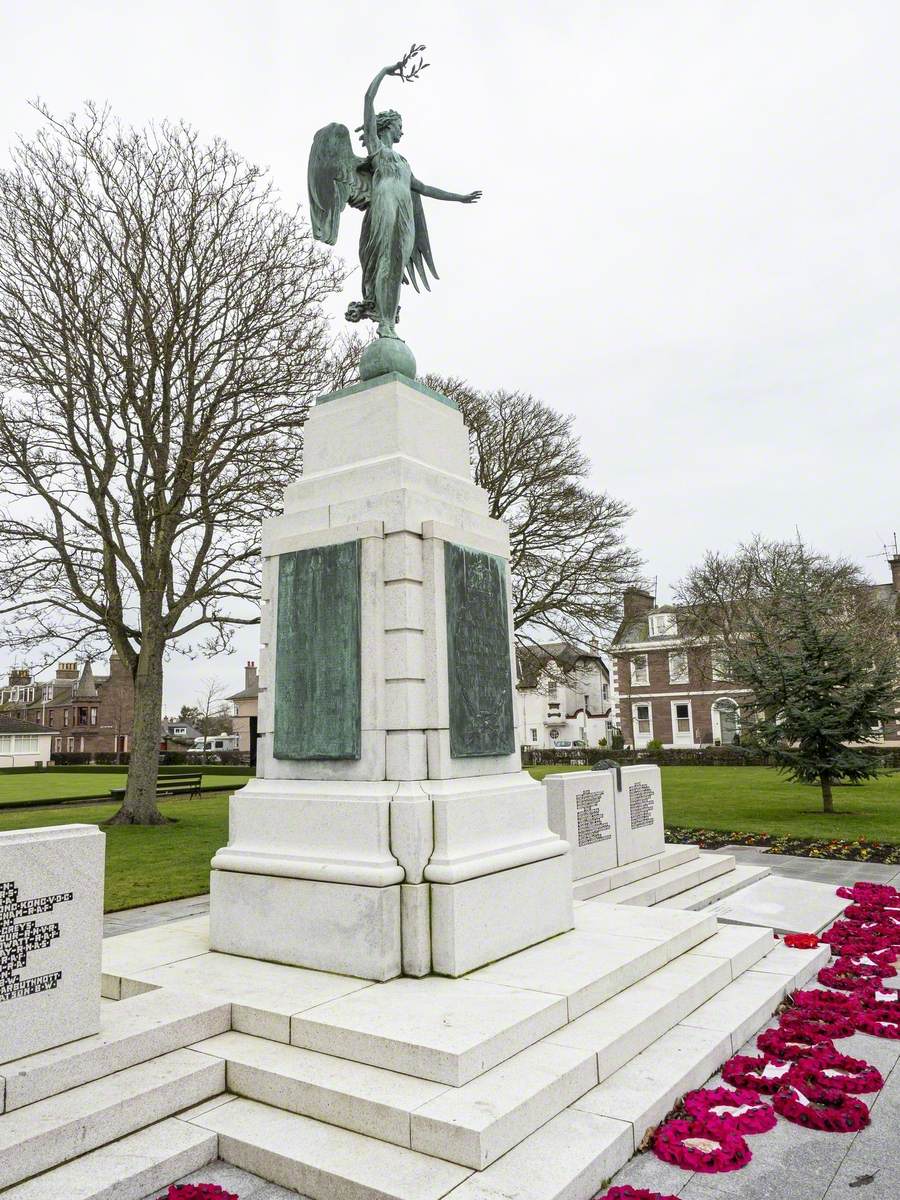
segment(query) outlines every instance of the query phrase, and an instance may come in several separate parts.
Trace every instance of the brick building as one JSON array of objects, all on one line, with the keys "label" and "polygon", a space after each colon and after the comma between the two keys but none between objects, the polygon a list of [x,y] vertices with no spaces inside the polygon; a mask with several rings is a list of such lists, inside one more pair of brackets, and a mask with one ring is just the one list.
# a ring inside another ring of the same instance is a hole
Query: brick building
[{"label": "brick building", "polygon": [[[893,613],[897,623],[897,634],[900,639],[900,555],[896,550],[896,537],[894,552],[889,554],[887,559],[892,579],[888,582],[872,585],[872,591],[875,598]],[[882,731],[885,741],[891,743],[900,743],[900,710],[893,721],[885,723]]]},{"label": "brick building", "polygon": [[688,645],[678,631],[678,610],[672,605],[657,606],[651,594],[636,588],[625,592],[623,621],[612,642],[614,705],[613,720],[620,728],[626,745],[642,748],[652,740],[659,740],[667,748],[695,748],[703,746],[733,744],[740,739],[742,702],[748,695],[748,689],[736,687],[721,676],[725,674],[717,655],[704,646]]},{"label": "brick building", "polygon": [[25,669],[11,670],[7,685],[0,687],[0,713],[8,717],[36,722],[52,730],[52,752],[104,753],[129,751],[133,720],[133,684],[130,672],[117,655],[111,654],[107,673],[95,675],[91,664],[60,663],[52,679],[36,679]]}]

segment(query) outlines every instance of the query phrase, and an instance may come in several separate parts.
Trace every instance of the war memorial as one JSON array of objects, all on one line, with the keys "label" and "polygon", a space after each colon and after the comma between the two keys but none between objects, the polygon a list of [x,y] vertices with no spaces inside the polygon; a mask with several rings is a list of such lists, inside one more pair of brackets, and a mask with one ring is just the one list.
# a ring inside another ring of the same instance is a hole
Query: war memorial
[{"label": "war memorial", "polygon": [[658,768],[615,767],[535,781],[521,766],[513,725],[514,662],[507,532],[471,478],[467,432],[455,404],[417,381],[414,355],[396,332],[401,284],[426,287],[434,266],[422,198],[471,203],[479,198],[421,184],[396,148],[403,127],[398,112],[376,110],[376,94],[386,78],[416,79],[419,47],[377,74],[364,97],[361,157],[340,123],[319,130],[309,159],[310,214],[316,236],[333,245],[344,207],[362,210],[362,295],[347,317],[376,323],[356,384],[319,399],[306,426],[303,470],[264,529],[258,771],[230,800],[229,840],[211,860],[211,914],[108,939],[99,962],[103,838],[92,826],[0,835],[0,1096],[0,1196],[5,1200],[141,1200],[217,1157],[315,1200],[590,1200],[686,1091],[703,1084],[828,958],[828,948],[789,950],[772,931],[821,930],[846,904],[823,885],[771,881],[766,868],[737,866],[732,856],[665,844]]}]

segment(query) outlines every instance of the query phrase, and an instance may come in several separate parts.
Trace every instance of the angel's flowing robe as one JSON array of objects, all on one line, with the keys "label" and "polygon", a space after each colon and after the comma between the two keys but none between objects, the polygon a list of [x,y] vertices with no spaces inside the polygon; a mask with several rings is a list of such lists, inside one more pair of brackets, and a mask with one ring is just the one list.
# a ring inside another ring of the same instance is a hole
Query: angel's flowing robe
[{"label": "angel's flowing robe", "polygon": [[406,160],[391,147],[383,146],[372,156],[372,182],[370,199],[363,221],[360,240],[360,255],[363,297],[374,309],[380,334],[393,335],[404,272],[412,254],[415,240],[415,219],[411,189],[412,173]]}]

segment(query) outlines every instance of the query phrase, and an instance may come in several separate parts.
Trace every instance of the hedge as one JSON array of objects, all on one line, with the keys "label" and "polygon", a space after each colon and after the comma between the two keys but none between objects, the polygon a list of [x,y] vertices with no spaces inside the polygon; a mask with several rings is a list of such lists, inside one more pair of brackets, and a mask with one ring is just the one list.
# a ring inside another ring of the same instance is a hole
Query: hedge
[{"label": "hedge", "polygon": [[[574,748],[570,750],[535,749],[522,751],[523,766],[565,765],[589,766],[605,760],[622,764],[652,763],[661,766],[776,766],[775,761],[768,756],[742,748],[720,747],[692,749],[666,749],[655,751],[614,750],[603,748]],[[883,760],[881,765],[887,768],[900,768],[900,749],[871,746],[862,748],[862,752]]]}]

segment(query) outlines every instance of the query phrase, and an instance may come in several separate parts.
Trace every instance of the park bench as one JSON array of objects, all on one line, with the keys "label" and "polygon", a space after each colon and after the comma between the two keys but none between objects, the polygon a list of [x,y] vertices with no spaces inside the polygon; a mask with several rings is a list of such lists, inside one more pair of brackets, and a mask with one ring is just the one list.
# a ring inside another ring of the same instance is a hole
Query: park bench
[{"label": "park bench", "polygon": [[[199,796],[202,777],[202,771],[169,771],[159,774],[157,781],[156,794],[157,799],[179,795]],[[110,791],[111,797],[120,800],[124,797],[126,788],[115,788]]]}]

